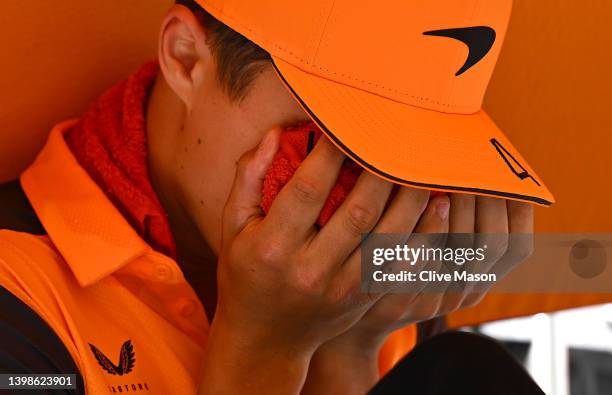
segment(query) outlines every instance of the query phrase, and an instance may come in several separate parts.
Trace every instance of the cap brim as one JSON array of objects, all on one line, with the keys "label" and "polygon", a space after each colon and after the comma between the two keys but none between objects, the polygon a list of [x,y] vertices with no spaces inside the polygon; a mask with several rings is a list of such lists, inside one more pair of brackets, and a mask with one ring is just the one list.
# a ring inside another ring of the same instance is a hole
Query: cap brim
[{"label": "cap brim", "polygon": [[397,102],[372,93],[335,82],[303,71],[279,58],[272,57],[276,71],[298,101],[331,140],[352,159],[371,172],[389,181],[408,186],[452,192],[468,193],[498,197],[546,205],[552,204],[555,200],[544,184],[490,118],[482,111],[469,115],[437,112]]}]

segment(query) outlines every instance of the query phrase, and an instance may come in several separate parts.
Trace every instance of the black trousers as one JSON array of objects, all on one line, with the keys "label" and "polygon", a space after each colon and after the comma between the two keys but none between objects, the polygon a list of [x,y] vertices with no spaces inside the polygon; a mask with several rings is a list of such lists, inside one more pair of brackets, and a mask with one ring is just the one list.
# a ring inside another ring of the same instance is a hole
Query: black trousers
[{"label": "black trousers", "polygon": [[429,339],[420,344],[381,379],[369,393],[371,395],[449,395],[467,394],[472,395],[543,395],[544,393],[537,385],[522,366],[496,341],[485,336],[462,332],[447,332]]}]

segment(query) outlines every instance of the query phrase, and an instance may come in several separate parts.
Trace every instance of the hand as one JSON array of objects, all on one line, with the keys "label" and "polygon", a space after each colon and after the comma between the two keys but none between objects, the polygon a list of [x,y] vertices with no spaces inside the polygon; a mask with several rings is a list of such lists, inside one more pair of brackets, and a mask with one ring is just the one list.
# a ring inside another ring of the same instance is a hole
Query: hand
[{"label": "hand", "polygon": [[[441,291],[404,294],[388,294],[380,298],[350,330],[322,345],[313,358],[303,394],[319,393],[322,385],[326,387],[326,393],[335,394],[365,393],[378,379],[378,351],[388,333],[400,327],[449,313],[461,308],[477,304],[487,292],[489,287],[467,287],[461,292],[445,292]],[[450,198],[443,196],[432,199],[417,225],[416,233],[432,233],[471,234],[478,233],[476,245],[489,244],[487,265],[477,263],[468,270],[483,272],[492,272],[502,276],[532,253],[532,237],[516,237],[517,233],[529,236],[533,230],[533,209],[529,204],[486,197],[458,194],[451,194]],[[438,214],[447,212],[450,203],[450,214],[446,217]]]},{"label": "hand", "polygon": [[363,173],[343,204],[321,230],[314,225],[346,157],[323,137],[278,196],[265,217],[260,207],[262,181],[277,149],[279,130],[269,132],[258,149],[247,154],[240,160],[233,188],[225,208],[223,219],[223,233],[218,269],[218,303],[207,345],[200,393],[297,393],[303,384],[311,356],[322,343],[346,331],[359,319],[373,302],[371,296],[360,292],[360,261],[359,246],[363,233],[413,231],[406,223],[416,224],[420,211],[425,207],[429,195],[427,191],[401,192],[382,215],[393,185],[367,172]]},{"label": "hand", "polygon": [[[450,194],[450,213],[447,221],[434,221],[433,209],[429,207],[417,226],[417,233],[441,233],[448,231],[451,238],[455,235],[462,245],[452,247],[480,247],[487,245],[486,260],[465,265],[464,269],[472,273],[495,273],[499,279],[517,265],[531,255],[533,247],[533,208],[530,204],[497,198],[459,194]],[[353,329],[354,332],[363,332],[358,337],[375,338],[381,343],[388,333],[405,325],[430,319],[463,308],[472,306],[480,302],[493,284],[489,283],[468,283],[464,288],[455,287],[433,291],[426,289],[419,293],[404,294],[392,293],[385,295],[373,306]],[[466,236],[474,236],[471,245],[464,245]],[[443,203],[441,196],[438,201],[433,200],[430,205],[439,205]]]}]

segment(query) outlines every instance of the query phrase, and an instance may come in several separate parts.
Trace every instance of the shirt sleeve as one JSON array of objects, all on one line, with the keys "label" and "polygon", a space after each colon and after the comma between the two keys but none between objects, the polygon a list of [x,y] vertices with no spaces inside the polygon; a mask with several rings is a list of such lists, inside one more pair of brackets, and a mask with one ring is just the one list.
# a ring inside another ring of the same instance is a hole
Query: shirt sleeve
[{"label": "shirt sleeve", "polygon": [[85,394],[83,380],[78,368],[69,352],[57,335],[46,323],[46,322],[17,297],[4,288],[0,286],[0,373],[33,374],[76,374],[76,390],[57,390],[50,393],[57,394],[71,394],[78,395]]}]

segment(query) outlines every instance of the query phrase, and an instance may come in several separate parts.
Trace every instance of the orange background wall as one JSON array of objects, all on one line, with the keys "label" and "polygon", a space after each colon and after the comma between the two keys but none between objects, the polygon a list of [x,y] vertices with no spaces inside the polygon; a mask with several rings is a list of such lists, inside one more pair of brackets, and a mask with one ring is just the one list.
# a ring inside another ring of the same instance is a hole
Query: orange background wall
[{"label": "orange background wall", "polygon": [[536,225],[538,230],[569,232],[612,232],[612,45],[610,26],[612,19],[612,2],[605,0],[515,0],[508,36],[485,102],[485,107],[539,174],[556,197],[557,202],[551,209],[538,209]]},{"label": "orange background wall", "polygon": [[114,82],[124,77],[142,61],[155,57],[158,31],[161,20],[172,0],[41,0],[32,1],[16,0],[2,0],[0,6],[0,49],[2,56],[0,67],[0,182],[14,178],[33,158],[44,142],[47,134],[52,126],[59,121],[78,116],[97,95]]},{"label": "orange background wall", "polygon": [[[609,31],[609,23],[612,19],[612,3],[605,0],[515,0],[514,12],[505,46],[485,102],[485,107],[546,182],[559,202],[550,209],[538,209],[537,224],[539,230],[576,231],[612,231],[612,208],[609,203],[611,193],[612,105],[612,36]],[[171,0],[75,0],[71,1],[41,0],[30,2],[19,0],[3,0],[0,16],[0,46],[3,61],[0,65],[0,181],[12,179],[32,160],[52,125],[61,120],[77,116],[103,89],[124,76],[141,62],[154,56],[158,25]]]}]

